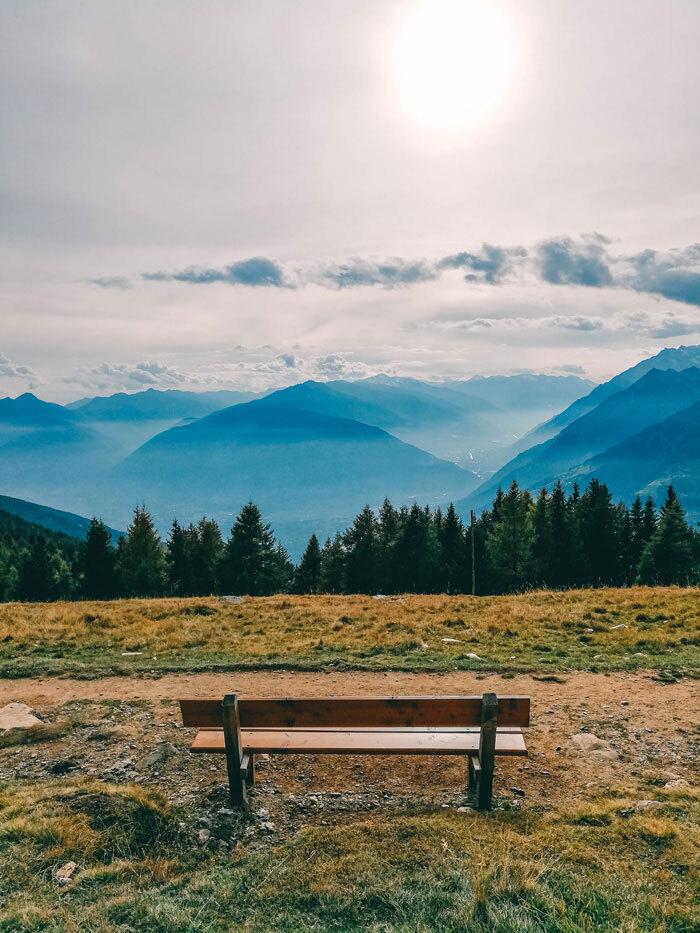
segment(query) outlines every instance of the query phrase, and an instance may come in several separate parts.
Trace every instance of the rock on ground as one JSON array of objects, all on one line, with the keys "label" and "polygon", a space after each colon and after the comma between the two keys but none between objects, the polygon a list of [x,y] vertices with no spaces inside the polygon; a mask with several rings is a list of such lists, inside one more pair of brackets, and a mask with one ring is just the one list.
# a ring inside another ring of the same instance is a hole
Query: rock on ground
[{"label": "rock on ground", "polygon": [[43,725],[42,720],[38,718],[30,707],[23,703],[11,702],[0,709],[0,734],[16,729],[28,729],[38,725]]},{"label": "rock on ground", "polygon": [[600,760],[614,760],[618,757],[617,752],[612,749],[608,741],[600,738],[594,734],[582,732],[577,734],[572,737],[572,741],[583,755]]}]

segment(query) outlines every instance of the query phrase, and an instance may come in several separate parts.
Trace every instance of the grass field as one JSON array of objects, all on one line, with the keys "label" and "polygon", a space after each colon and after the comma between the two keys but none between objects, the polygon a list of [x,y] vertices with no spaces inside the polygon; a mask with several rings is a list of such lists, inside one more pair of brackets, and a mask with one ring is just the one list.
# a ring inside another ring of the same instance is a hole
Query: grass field
[{"label": "grass field", "polygon": [[35,676],[43,674],[101,675],[179,671],[252,669],[445,671],[454,669],[505,672],[607,671],[664,668],[690,673],[700,670],[700,589],[641,588],[543,592],[489,598],[413,596],[379,599],[364,597],[276,597],[227,602],[217,598],[193,599],[128,600],[101,603],[7,604],[0,606],[0,676]]},{"label": "grass field", "polygon": [[[28,702],[45,721],[30,731],[0,734],[0,933],[223,933],[229,931],[428,933],[693,933],[700,928],[700,719],[700,590],[631,588],[472,599],[467,597],[280,597],[234,602],[206,599],[3,605],[0,610],[0,702]],[[324,695],[359,692],[448,693],[524,693],[533,697],[528,759],[498,760],[494,811],[480,814],[466,808],[466,766],[460,758],[354,758],[281,756],[259,761],[252,811],[243,816],[228,809],[223,760],[189,755],[190,731],[181,728],[175,701],[181,695],[223,695],[234,681],[241,693]],[[614,752],[612,760],[584,755],[572,739],[580,731],[596,732]],[[75,877],[63,886],[57,872],[75,861]],[[169,757],[149,762],[149,754],[166,743]]]},{"label": "grass field", "polygon": [[[55,930],[129,931],[152,930],[173,933],[201,930],[305,930],[510,931],[642,933],[648,931],[690,933],[698,928],[697,869],[700,858],[700,794],[647,789],[659,803],[650,813],[633,811],[640,791],[620,788],[593,795],[554,814],[519,811],[467,817],[451,812],[415,813],[386,817],[378,815],[342,825],[309,827],[275,849],[219,855],[192,850],[174,809],[159,795],[133,786],[115,787],[88,781],[5,787],[0,795],[0,929],[16,931]],[[55,866],[70,860],[82,864],[78,880],[63,892],[53,882]]]}]

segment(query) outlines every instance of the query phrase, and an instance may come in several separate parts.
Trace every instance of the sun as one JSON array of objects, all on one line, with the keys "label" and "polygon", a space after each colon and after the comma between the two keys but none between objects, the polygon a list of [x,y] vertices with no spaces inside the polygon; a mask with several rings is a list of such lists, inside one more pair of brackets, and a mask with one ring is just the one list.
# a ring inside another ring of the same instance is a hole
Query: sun
[{"label": "sun", "polygon": [[412,4],[398,25],[391,48],[391,72],[403,115],[427,131],[443,134],[461,133],[487,122],[498,113],[512,83],[515,61],[515,46],[512,25],[500,4],[494,0],[419,0]]}]

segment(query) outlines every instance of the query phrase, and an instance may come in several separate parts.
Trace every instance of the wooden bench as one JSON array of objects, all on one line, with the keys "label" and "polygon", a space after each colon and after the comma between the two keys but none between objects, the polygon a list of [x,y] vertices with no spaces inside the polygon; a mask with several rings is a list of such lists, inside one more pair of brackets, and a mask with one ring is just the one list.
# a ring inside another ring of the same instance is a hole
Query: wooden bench
[{"label": "wooden bench", "polygon": [[479,810],[491,809],[495,757],[499,755],[523,756],[528,754],[521,728],[529,725],[530,701],[528,697],[498,697],[492,692],[480,696],[279,698],[246,697],[229,694],[222,699],[181,699],[180,704],[184,726],[199,728],[190,750],[198,754],[217,753],[226,755],[231,803],[239,808],[247,805],[247,788],[255,786],[255,754],[446,755],[465,755],[468,760],[469,789]]}]

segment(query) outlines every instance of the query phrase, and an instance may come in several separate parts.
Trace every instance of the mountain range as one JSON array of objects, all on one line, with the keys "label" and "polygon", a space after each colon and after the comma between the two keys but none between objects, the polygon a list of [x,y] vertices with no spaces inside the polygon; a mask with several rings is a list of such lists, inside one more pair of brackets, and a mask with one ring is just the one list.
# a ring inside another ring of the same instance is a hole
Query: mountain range
[{"label": "mountain range", "polygon": [[663,484],[674,481],[691,515],[700,513],[698,438],[700,394],[700,346],[664,350],[598,386],[574,376],[517,375],[436,382],[381,376],[355,381],[305,382],[255,397],[251,393],[159,391],[155,389],[80,400],[64,407],[29,395],[0,400],[0,490],[29,506],[37,500],[73,513],[98,514],[115,527],[126,527],[134,504],[145,501],[164,533],[174,516],[184,522],[210,514],[227,530],[242,504],[253,498],[295,557],[311,531],[324,535],[342,529],[366,503],[376,507],[387,496],[397,504],[457,502],[462,513],[488,505],[497,487],[515,480],[534,491],[561,478],[565,483],[584,482],[594,474],[608,483],[614,494],[628,499],[637,492],[656,494]]},{"label": "mountain range", "polygon": [[531,440],[552,435],[518,453],[457,505],[462,513],[487,506],[499,486],[505,489],[513,480],[534,492],[543,487],[551,487],[559,478],[569,486],[574,482],[584,483],[594,475],[605,481],[615,496],[628,500],[638,493],[659,498],[659,490],[670,483],[677,487],[691,518],[700,517],[700,464],[698,460],[698,403],[700,399],[700,347],[681,348],[664,351],[597,387],[557,416],[528,435]]}]

